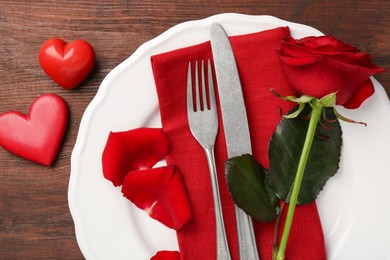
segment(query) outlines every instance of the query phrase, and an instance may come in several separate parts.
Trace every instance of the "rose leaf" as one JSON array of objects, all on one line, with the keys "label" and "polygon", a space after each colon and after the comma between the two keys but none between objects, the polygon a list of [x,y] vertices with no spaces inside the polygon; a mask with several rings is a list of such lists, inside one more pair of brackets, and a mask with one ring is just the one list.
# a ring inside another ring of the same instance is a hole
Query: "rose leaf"
[{"label": "rose leaf", "polygon": [[265,222],[275,219],[279,212],[279,200],[271,189],[265,184],[265,170],[249,153],[241,156],[230,158],[225,163],[225,171],[229,190],[235,204],[250,216],[258,221]]},{"label": "rose leaf", "polygon": [[[303,111],[300,116],[291,119],[283,118],[279,124],[270,141],[269,148],[270,169],[267,175],[267,183],[275,192],[279,198],[288,202],[289,200],[289,193],[293,184],[306,135],[309,122],[308,118],[310,111],[310,106],[307,106]],[[306,204],[314,201],[330,177],[334,176],[338,171],[341,152],[342,140],[342,131],[339,122],[335,117],[331,108],[326,108],[324,118],[317,126],[316,132],[306,166],[297,202],[299,204]]]}]

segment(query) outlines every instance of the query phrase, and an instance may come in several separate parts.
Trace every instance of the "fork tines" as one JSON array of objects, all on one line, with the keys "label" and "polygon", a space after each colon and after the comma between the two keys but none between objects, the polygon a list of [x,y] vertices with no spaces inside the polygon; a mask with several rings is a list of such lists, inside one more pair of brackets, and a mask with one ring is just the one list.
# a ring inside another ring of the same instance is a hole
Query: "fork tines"
[{"label": "fork tines", "polygon": [[[213,102],[215,103],[215,97],[213,80],[212,73],[211,63],[208,58],[206,66],[204,60],[201,60],[200,65],[200,72],[199,69],[199,65],[198,61],[195,61],[194,71],[194,75],[192,75],[192,65],[190,61],[188,65],[187,86],[192,86],[192,95],[187,91],[187,97],[192,99],[193,108],[194,112],[198,111],[198,110],[202,111],[206,109],[209,111],[214,104],[210,104]],[[207,81],[205,80],[206,76],[208,79]],[[200,77],[201,81],[198,81]]]}]

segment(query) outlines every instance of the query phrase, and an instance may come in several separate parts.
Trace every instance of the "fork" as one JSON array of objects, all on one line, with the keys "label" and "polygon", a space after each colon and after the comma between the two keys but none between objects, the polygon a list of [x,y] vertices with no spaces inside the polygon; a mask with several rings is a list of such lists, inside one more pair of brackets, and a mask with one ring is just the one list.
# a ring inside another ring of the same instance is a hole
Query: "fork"
[{"label": "fork", "polygon": [[202,59],[201,64],[201,85],[199,81],[198,70],[198,61],[195,61],[195,85],[193,88],[192,84],[191,63],[188,64],[187,85],[187,109],[188,121],[191,132],[194,137],[202,147],[206,155],[209,169],[212,187],[212,192],[215,211],[216,225],[216,238],[217,260],[227,260],[231,259],[225,230],[219,191],[215,162],[214,151],[214,146],[218,130],[218,118],[211,67],[210,61],[209,59],[207,65],[208,71],[208,96],[205,81],[205,69],[204,62]]}]

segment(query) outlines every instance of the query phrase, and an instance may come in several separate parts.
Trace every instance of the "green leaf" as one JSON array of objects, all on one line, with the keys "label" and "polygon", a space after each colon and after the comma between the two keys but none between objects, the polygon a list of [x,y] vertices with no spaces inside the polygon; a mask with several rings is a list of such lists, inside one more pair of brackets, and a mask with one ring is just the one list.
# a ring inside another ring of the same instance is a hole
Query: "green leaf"
[{"label": "green leaf", "polygon": [[[280,199],[289,202],[289,194],[292,187],[307,131],[309,120],[305,119],[312,109],[308,105],[299,117],[292,119],[287,119],[283,118],[279,124],[270,141],[269,148],[270,169],[267,178],[267,182],[272,188]],[[306,204],[315,200],[329,178],[335,175],[339,167],[342,141],[342,132],[338,120],[328,120],[318,124],[316,133],[308,159],[301,186],[297,202],[299,204]],[[325,108],[326,118],[336,118],[331,108]]]},{"label": "green leaf", "polygon": [[240,156],[231,158],[225,162],[225,168],[228,186],[233,200],[236,204],[240,208],[253,218],[259,221],[265,222],[273,220],[279,213],[279,200],[271,189],[265,184],[265,170],[250,154]]}]

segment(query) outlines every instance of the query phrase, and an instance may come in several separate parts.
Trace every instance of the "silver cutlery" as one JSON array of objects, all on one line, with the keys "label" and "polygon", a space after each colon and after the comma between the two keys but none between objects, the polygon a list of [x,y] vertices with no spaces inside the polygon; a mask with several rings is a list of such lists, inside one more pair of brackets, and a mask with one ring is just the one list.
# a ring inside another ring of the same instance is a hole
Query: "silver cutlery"
[{"label": "silver cutlery", "polygon": [[[229,158],[252,153],[247,116],[240,80],[234,55],[227,35],[222,26],[217,23],[213,23],[210,28],[211,44],[217,81],[223,123],[228,155]],[[236,206],[235,209],[239,247],[239,255],[241,260],[255,260],[259,259],[253,227],[252,220],[246,213]]]},{"label": "silver cutlery", "polygon": [[[187,85],[187,109],[188,121],[191,132],[194,137],[202,147],[206,155],[209,169],[212,187],[212,192],[215,211],[216,227],[216,238],[217,260],[226,260],[231,259],[224,224],[217,177],[214,154],[214,146],[218,130],[218,116],[213,83],[210,61],[208,59],[207,67],[208,83],[209,89],[206,88],[205,75],[205,67],[203,59],[201,62],[201,82],[199,82],[198,69],[198,63],[196,60],[194,73],[195,83],[192,87],[192,82],[191,63],[188,64]],[[209,95],[205,92],[208,90]]]}]

